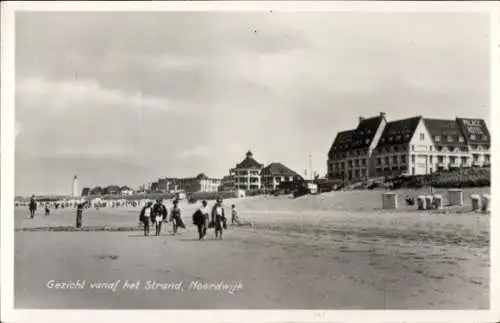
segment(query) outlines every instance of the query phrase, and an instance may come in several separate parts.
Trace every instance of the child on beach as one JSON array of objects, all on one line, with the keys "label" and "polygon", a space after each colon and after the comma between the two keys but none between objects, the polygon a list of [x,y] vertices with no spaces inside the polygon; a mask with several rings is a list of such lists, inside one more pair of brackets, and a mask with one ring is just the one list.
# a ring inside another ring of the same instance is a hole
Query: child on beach
[{"label": "child on beach", "polygon": [[241,221],[238,215],[238,211],[237,211],[235,206],[234,203],[231,207],[231,215],[232,213],[231,221],[232,225],[243,226],[249,226],[253,228],[253,222]]}]

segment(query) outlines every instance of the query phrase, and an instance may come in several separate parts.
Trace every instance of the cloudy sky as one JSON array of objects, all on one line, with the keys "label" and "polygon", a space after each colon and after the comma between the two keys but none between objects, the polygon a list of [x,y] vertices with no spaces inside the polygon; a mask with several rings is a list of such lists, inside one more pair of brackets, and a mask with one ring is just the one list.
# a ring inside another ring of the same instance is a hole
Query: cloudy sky
[{"label": "cloudy sky", "polygon": [[260,163],[279,161],[301,173],[308,167],[310,152],[315,170],[323,175],[326,170],[326,154],[337,132],[355,126],[359,116],[373,116],[384,110],[389,120],[418,115],[441,118],[459,116],[485,118],[489,123],[489,35],[488,16],[478,13],[400,13],[210,12],[87,13],[23,12],[16,15],[16,194],[70,193],[73,174],[79,175],[81,186],[115,184],[136,186],[162,176],[194,176],[201,172],[220,178],[251,149]]}]

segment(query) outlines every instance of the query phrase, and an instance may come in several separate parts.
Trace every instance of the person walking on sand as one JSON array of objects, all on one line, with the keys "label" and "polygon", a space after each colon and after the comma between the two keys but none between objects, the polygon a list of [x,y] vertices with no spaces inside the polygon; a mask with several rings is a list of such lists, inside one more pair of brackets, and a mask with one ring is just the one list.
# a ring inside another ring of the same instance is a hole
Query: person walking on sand
[{"label": "person walking on sand", "polygon": [[202,205],[193,215],[193,224],[197,226],[198,230],[199,240],[201,240],[205,239],[207,229],[208,221],[208,216],[207,203],[204,199],[204,201],[202,201]]},{"label": "person walking on sand", "polygon": [[213,225],[215,229],[215,237],[216,239],[220,238],[222,241],[223,237],[223,229],[227,228],[225,213],[224,209],[222,205],[222,199],[218,199],[216,203],[212,209],[211,218],[211,222]]},{"label": "person walking on sand", "polygon": [[139,218],[140,222],[142,222],[144,227],[144,236],[149,236],[150,234],[150,220],[152,212],[152,202],[148,202],[143,208],[140,213]]},{"label": "person walking on sand", "polygon": [[160,236],[162,223],[166,220],[168,212],[161,198],[159,198],[153,207],[154,222],[156,227],[155,226],[156,231],[155,234],[156,236]]},{"label": "person walking on sand", "polygon": [[171,219],[170,219],[173,225],[173,235],[176,235],[179,227],[181,228],[185,228],[185,226],[182,220],[181,211],[179,207],[178,206],[178,202],[179,202],[176,198],[173,202],[173,207],[171,210]]},{"label": "person walking on sand", "polygon": [[35,199],[35,195],[32,195],[29,205],[30,217],[30,219],[32,219],[34,218],[37,207],[37,203]]},{"label": "person walking on sand", "polygon": [[83,206],[83,205],[81,202],[79,205],[78,203],[76,214],[76,228],[81,228],[82,224]]},{"label": "person walking on sand", "polygon": [[45,206],[45,216],[49,216],[50,214],[50,209],[48,204],[46,205]]}]

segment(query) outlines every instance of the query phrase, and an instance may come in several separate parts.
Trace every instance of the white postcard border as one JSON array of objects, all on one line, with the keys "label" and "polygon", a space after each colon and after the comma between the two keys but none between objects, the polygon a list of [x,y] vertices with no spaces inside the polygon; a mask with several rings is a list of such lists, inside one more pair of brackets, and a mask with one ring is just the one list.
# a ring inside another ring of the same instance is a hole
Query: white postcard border
[{"label": "white postcard border", "polygon": [[[1,91],[1,219],[1,306],[1,320],[7,322],[49,322],[128,321],[146,320],[150,322],[170,321],[177,322],[253,322],[257,321],[276,322],[375,322],[412,322],[492,322],[500,320],[500,281],[498,273],[500,268],[499,237],[493,233],[494,228],[500,228],[500,218],[491,216],[491,257],[490,310],[478,311],[446,311],[436,310],[380,311],[356,310],[350,311],[320,310],[273,310],[269,311],[253,310],[212,310],[172,311],[128,310],[124,311],[106,310],[13,310],[14,275],[14,227],[13,220],[14,206],[12,202],[14,198],[14,132],[15,116],[14,15],[16,10],[57,11],[142,11],[152,10],[173,11],[251,11],[283,10],[294,11],[330,11],[401,12],[415,11],[436,12],[491,12],[491,82],[492,144],[491,148],[493,164],[498,164],[500,149],[500,117],[500,50],[500,12],[498,3],[484,1],[478,2],[333,2],[282,2],[278,1],[260,2],[235,1],[231,2],[142,2],[138,1],[124,2],[41,2],[2,2]],[[500,178],[500,169],[492,167],[492,197],[498,196],[499,186],[495,180]],[[500,209],[499,199],[492,198],[492,210]]]}]

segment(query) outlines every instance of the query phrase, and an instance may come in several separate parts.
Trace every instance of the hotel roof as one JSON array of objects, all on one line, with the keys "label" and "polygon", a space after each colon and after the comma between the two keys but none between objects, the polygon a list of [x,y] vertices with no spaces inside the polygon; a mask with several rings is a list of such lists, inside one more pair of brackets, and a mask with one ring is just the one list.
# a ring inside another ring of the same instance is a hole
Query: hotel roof
[{"label": "hotel roof", "polygon": [[262,175],[286,176],[300,176],[299,174],[280,163],[272,163],[262,169],[261,174]]},{"label": "hotel roof", "polygon": [[349,149],[361,149],[369,147],[374,137],[376,132],[380,125],[384,117],[382,116],[378,116],[370,118],[366,119],[362,119],[359,123],[358,126],[354,132],[352,138],[351,144]]},{"label": "hotel roof", "polygon": [[425,118],[424,123],[429,133],[434,144],[438,146],[460,146],[465,147],[467,144],[465,140],[464,136],[456,120],[431,119]]},{"label": "hotel roof", "polygon": [[420,116],[410,118],[393,121],[387,123],[376,147],[381,147],[393,145],[406,144],[410,142],[413,135],[422,117]]},{"label": "hotel roof", "polygon": [[474,119],[456,118],[456,122],[461,131],[464,136],[467,143],[470,144],[485,144],[489,145],[491,141],[490,133],[486,124],[483,119]]},{"label": "hotel roof", "polygon": [[248,151],[246,155],[246,157],[243,161],[236,165],[236,168],[242,168],[247,169],[254,168],[261,169],[264,165],[256,161],[253,157],[253,155],[251,151]]}]

